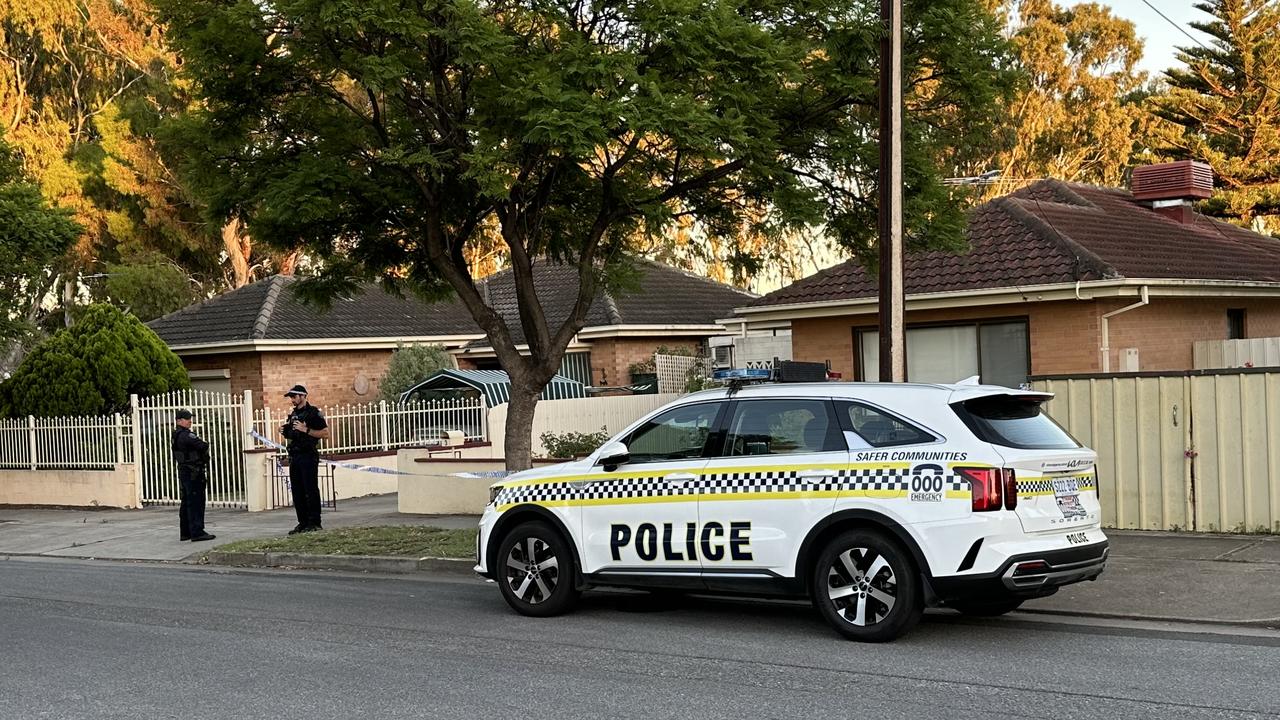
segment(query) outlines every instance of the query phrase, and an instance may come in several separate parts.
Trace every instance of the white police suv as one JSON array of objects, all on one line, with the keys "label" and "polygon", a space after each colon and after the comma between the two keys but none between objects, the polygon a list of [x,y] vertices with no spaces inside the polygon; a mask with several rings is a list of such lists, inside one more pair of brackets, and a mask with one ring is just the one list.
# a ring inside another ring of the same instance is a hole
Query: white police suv
[{"label": "white police suv", "polygon": [[1095,579],[1103,570],[1109,545],[1101,529],[1094,452],[1083,447],[1040,410],[1047,394],[972,384],[733,383],[729,387],[687,395],[637,422],[587,458],[514,474],[494,485],[481,521],[476,572],[496,581],[510,607],[527,616],[550,616],[570,609],[584,589],[600,586],[764,596],[809,597],[836,630],[852,640],[888,641],[912,629],[926,606],[946,606],[971,615],[999,615],[1072,582]]}]

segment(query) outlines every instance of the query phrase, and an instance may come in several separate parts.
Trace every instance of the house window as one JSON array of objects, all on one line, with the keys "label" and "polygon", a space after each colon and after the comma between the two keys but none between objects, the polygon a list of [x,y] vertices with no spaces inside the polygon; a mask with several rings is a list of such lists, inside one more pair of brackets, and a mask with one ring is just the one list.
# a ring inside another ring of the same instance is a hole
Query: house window
[{"label": "house window", "polygon": [[1246,339],[1246,309],[1227,309],[1228,333],[1228,339]]},{"label": "house window", "polygon": [[[907,377],[910,381],[952,383],[977,374],[983,383],[1017,387],[1026,382],[1030,372],[1030,359],[1027,322],[1023,320],[1003,321],[908,327],[906,334],[906,355]],[[879,336],[876,330],[854,330],[858,362],[858,380],[879,380]]]}]

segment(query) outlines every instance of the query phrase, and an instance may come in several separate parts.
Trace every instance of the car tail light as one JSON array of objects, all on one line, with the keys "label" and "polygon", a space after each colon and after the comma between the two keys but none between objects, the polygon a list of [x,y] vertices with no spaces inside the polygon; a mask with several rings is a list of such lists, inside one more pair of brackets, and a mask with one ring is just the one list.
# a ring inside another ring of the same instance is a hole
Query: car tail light
[{"label": "car tail light", "polygon": [[1004,506],[1006,510],[1012,511],[1016,509],[1018,502],[1018,492],[1015,471],[1011,468],[1006,468],[1002,470],[1003,477],[1004,497]]},{"label": "car tail light", "polygon": [[998,468],[957,468],[957,471],[971,484],[972,512],[983,512],[1000,510],[1003,506],[1002,498],[1003,470]]}]

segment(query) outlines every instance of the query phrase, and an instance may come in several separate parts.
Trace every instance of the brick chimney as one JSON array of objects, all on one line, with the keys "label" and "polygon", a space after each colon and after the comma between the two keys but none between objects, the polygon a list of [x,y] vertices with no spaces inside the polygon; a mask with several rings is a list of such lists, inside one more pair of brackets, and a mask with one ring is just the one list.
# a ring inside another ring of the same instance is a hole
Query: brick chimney
[{"label": "brick chimney", "polygon": [[1132,171],[1131,190],[1135,199],[1141,201],[1156,212],[1184,224],[1193,224],[1196,218],[1191,201],[1211,197],[1213,189],[1213,171],[1209,165],[1196,161],[1185,160],[1175,162],[1137,167]]}]

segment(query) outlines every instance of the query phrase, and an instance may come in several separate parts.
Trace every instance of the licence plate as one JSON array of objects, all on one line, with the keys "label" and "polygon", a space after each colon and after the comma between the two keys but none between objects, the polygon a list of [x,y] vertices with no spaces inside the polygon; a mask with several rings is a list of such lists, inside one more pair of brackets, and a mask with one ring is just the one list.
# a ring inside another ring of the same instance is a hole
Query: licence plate
[{"label": "licence plate", "polygon": [[1077,478],[1072,477],[1068,478],[1060,478],[1052,480],[1054,491],[1056,496],[1071,495],[1075,495],[1079,493],[1079,482]]},{"label": "licence plate", "polygon": [[1081,503],[1078,494],[1068,494],[1064,495],[1055,495],[1056,503],[1064,518],[1068,520],[1084,518],[1087,517],[1087,512]]}]

